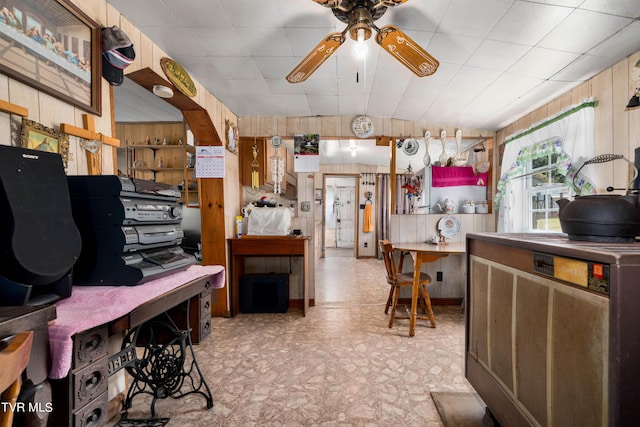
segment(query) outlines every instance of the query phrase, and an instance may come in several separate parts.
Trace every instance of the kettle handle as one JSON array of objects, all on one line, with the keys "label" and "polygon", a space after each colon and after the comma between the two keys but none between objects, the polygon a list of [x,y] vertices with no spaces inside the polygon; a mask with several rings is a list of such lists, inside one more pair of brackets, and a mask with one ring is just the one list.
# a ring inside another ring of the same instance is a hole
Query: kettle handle
[{"label": "kettle handle", "polygon": [[594,157],[591,159],[584,162],[576,172],[573,178],[572,183],[574,188],[577,188],[574,180],[578,177],[579,173],[583,167],[589,164],[600,163],[604,163],[615,160],[621,159],[626,161],[632,166],[634,170],[634,174],[632,178],[627,185],[626,189],[625,194],[628,195],[631,184],[634,182],[638,175],[638,170],[634,164],[630,160],[626,159],[623,155],[615,154],[603,154]]}]

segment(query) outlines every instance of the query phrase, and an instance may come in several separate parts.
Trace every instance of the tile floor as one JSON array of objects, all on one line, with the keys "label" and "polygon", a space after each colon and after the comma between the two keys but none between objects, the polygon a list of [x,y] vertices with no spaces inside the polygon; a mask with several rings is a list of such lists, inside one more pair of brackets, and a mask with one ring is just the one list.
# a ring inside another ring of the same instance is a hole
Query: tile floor
[{"label": "tile floor", "polygon": [[[357,260],[351,257],[326,257],[316,265],[316,306],[311,308],[306,318],[294,309],[285,314],[241,314],[233,318],[212,318],[212,335],[194,349],[202,371],[213,393],[214,407],[207,411],[204,397],[193,395],[177,400],[159,400],[155,407],[159,417],[171,417],[170,426],[443,426],[430,395],[430,391],[472,391],[464,376],[464,318],[459,306],[434,306],[437,328],[429,328],[426,321],[418,321],[415,337],[408,338],[408,320],[398,320],[392,329],[388,329],[384,306],[388,292],[382,261],[373,259]],[[137,396],[129,418],[149,417],[149,400]]]}]

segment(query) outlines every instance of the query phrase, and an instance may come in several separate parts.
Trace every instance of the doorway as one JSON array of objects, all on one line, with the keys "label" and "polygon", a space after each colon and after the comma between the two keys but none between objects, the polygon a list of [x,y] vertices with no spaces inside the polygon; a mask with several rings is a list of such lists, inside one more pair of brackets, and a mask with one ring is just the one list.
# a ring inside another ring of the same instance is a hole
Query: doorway
[{"label": "doorway", "polygon": [[325,178],[325,188],[326,202],[324,206],[324,232],[323,236],[325,257],[334,257],[338,256],[355,257],[356,244],[357,216],[357,178],[353,176],[331,176]]}]

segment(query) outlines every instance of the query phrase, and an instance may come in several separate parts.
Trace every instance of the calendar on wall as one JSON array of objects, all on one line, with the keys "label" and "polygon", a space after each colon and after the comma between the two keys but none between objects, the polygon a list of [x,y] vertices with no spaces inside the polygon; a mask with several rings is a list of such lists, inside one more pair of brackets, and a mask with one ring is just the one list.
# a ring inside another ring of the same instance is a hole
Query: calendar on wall
[{"label": "calendar on wall", "polygon": [[315,172],[319,171],[319,144],[320,138],[319,134],[296,134],[294,137],[294,172]]},{"label": "calendar on wall", "polygon": [[224,178],[225,172],[225,148],[222,146],[196,146],[196,163],[195,168],[196,178]]}]

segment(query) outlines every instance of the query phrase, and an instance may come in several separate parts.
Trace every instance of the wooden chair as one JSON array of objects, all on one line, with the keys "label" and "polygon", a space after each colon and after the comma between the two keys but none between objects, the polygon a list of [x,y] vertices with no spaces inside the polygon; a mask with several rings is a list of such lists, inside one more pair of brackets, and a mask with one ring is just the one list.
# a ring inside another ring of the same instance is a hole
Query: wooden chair
[{"label": "wooden chair", "polygon": [[[385,315],[389,312],[391,306],[391,312],[389,322],[389,328],[392,328],[395,319],[409,319],[409,314],[407,313],[406,317],[397,317],[396,312],[399,293],[401,287],[411,287],[413,284],[413,273],[402,273],[402,266],[404,255],[402,253],[397,268],[393,256],[394,250],[393,246],[388,240],[380,240],[379,243],[380,250],[384,261],[387,273],[387,282],[390,286],[390,290],[385,309]],[[429,275],[421,272],[420,277],[418,297],[418,301],[425,315],[430,304],[430,302],[427,288],[427,284],[431,283],[431,279]]]},{"label": "wooden chair", "polygon": [[10,406],[6,404],[8,411],[0,410],[0,427],[11,427],[13,420],[13,409],[20,391],[21,385],[21,376],[29,361],[33,338],[33,332],[28,331],[19,333],[13,337],[13,339],[0,340],[0,381],[1,401],[10,403]]}]

